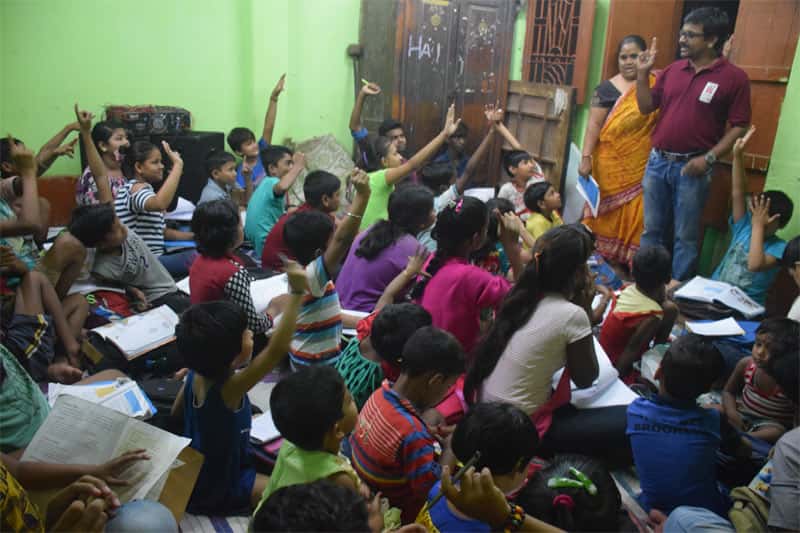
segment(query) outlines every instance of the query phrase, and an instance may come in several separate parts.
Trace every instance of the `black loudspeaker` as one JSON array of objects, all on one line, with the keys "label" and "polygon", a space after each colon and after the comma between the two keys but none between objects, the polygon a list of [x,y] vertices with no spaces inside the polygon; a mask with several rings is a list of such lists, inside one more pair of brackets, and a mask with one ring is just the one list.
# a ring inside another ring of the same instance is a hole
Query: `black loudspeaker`
[{"label": "black loudspeaker", "polygon": [[[175,199],[170,207],[174,208],[177,202],[177,197],[180,196],[196,204],[200,197],[202,190],[207,183],[208,177],[205,167],[205,159],[212,150],[224,151],[224,132],[211,132],[189,131],[175,134],[155,135],[149,135],[150,142],[161,148],[162,140],[166,141],[172,149],[179,152],[184,162],[183,173]],[[165,179],[170,169],[169,160],[164,153],[165,173]]]},{"label": "black loudspeaker", "polygon": [[[169,210],[173,210],[177,203],[177,197],[181,196],[195,204],[199,199],[203,188],[207,182],[208,177],[205,168],[205,159],[212,149],[222,152],[225,148],[223,132],[186,131],[174,134],[163,134],[144,136],[135,136],[131,133],[129,138],[131,143],[140,140],[147,140],[161,149],[161,141],[166,140],[173,150],[178,150],[184,162],[183,174],[177,192]],[[83,145],[81,141],[80,148],[81,169],[86,168],[87,164]],[[168,158],[162,149],[163,161],[166,167],[164,177],[168,175],[171,165]]]}]

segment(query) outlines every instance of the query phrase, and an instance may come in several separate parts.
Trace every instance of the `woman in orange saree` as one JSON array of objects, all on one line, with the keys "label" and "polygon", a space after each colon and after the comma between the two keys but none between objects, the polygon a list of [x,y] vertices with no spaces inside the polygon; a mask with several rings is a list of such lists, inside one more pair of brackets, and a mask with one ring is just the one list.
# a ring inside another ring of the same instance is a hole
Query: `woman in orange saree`
[{"label": "woman in orange saree", "polygon": [[[592,99],[592,105],[583,144],[583,154],[579,170],[581,176],[593,175],[600,188],[600,202],[596,219],[592,217],[587,207],[584,211],[584,223],[595,233],[597,251],[607,260],[614,264],[629,265],[639,246],[640,237],[643,230],[643,199],[641,182],[651,147],[650,134],[655,125],[657,113],[642,115],[639,111],[635,96],[636,71],[636,58],[647,46],[640,36],[632,35],[621,39],[618,50],[619,74],[597,86]],[[655,79],[651,74],[651,86]]]}]

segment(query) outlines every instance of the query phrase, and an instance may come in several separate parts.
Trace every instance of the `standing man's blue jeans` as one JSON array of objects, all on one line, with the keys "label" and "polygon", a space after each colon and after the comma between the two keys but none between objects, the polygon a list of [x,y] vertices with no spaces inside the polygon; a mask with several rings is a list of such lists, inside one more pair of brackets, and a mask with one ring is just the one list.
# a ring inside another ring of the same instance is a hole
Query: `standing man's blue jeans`
[{"label": "standing man's blue jeans", "polygon": [[[672,256],[672,278],[679,280],[686,280],[694,274],[699,250],[700,219],[706,199],[710,180],[710,170],[705,176],[695,176],[681,175],[681,171],[687,161],[671,161],[663,157],[654,149],[650,153],[643,180],[644,204],[644,232],[641,238],[641,246],[660,245],[667,246],[671,240],[674,245]],[[672,239],[668,233],[673,230]]]}]

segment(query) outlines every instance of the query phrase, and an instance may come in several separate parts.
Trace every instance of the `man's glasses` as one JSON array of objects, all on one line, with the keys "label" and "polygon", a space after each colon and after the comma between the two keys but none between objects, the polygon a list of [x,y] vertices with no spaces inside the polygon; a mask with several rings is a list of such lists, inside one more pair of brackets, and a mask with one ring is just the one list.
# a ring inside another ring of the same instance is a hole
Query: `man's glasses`
[{"label": "man's glasses", "polygon": [[679,38],[693,39],[696,38],[703,37],[704,33],[685,31],[681,30],[683,31],[679,31]]}]

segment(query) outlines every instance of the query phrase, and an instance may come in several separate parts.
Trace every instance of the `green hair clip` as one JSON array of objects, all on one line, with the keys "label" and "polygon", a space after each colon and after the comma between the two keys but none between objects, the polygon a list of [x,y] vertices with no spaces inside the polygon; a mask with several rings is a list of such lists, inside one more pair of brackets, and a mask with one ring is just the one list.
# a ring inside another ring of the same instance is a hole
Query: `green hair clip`
[{"label": "green hair clip", "polygon": [[588,494],[592,496],[596,495],[598,491],[596,486],[590,478],[574,467],[570,467],[569,472],[575,479],[564,477],[553,477],[548,480],[547,485],[550,488],[582,488],[586,490]]}]

